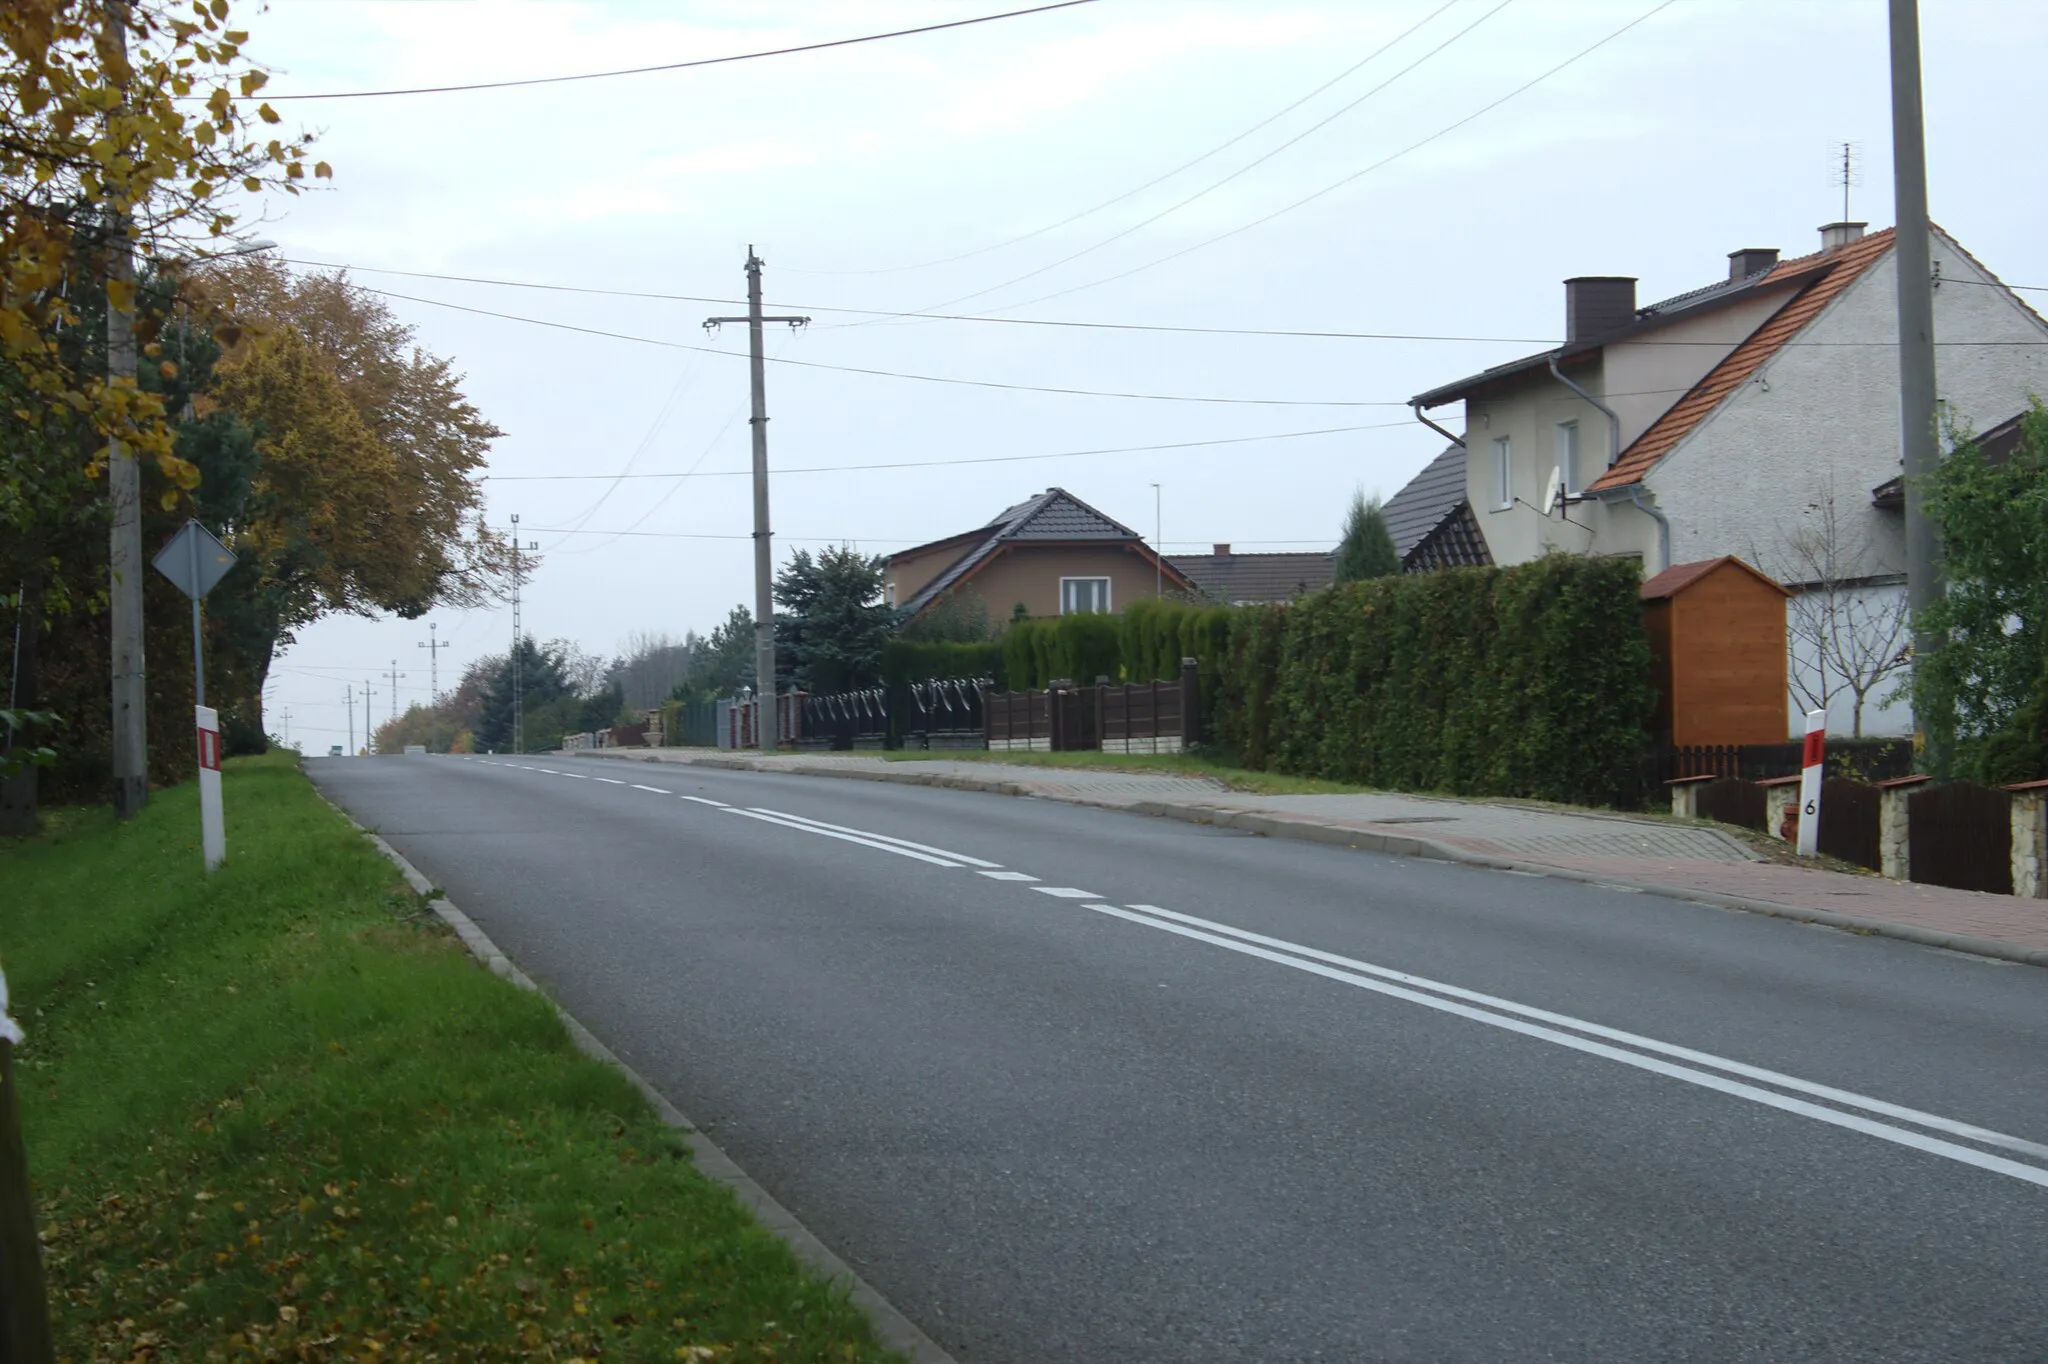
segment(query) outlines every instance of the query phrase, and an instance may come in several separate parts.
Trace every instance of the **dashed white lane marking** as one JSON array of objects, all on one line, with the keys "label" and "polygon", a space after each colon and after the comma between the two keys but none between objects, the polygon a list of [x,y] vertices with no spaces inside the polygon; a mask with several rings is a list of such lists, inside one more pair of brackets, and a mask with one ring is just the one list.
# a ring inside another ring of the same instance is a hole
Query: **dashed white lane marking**
[{"label": "dashed white lane marking", "polygon": [[1008,870],[984,870],[977,873],[992,880],[1008,882],[1030,883],[1036,881],[1040,878],[1021,872]]},{"label": "dashed white lane marking", "polygon": [[531,770],[553,775],[561,775],[556,770],[529,766],[524,770]]},{"label": "dashed white lane marking", "polygon": [[690,795],[682,795],[681,799],[717,808],[730,808],[727,803],[703,797]]},{"label": "dashed white lane marking", "polygon": [[[1085,908],[1160,931],[1164,931],[1663,1076],[2048,1188],[2048,1170],[1814,1103],[1511,1016],[1391,983],[1393,979],[1407,980],[1450,995],[1479,1000],[1516,1013],[1548,1019],[1582,1032],[1617,1037],[1738,1073],[1744,1073],[1935,1128],[2023,1151],[2039,1151],[2043,1148],[2026,1140],[1822,1086],[1594,1024],[1363,963],[1344,971],[1321,960],[1350,960],[1215,923],[1212,932],[1185,925],[1210,923],[1154,907],[1089,904]],[[1282,944],[1288,951],[1275,951],[1245,939]]]},{"label": "dashed white lane marking", "polygon": [[928,853],[965,865],[978,868],[999,868],[1002,864],[897,837],[825,822],[807,817],[761,807],[750,807],[759,813],[771,815],[783,820],[800,823],[820,829],[855,835],[871,840],[883,842]]},{"label": "dashed white lane marking", "polygon": [[793,830],[844,841],[947,868],[959,868],[961,863],[885,842],[791,821],[760,811],[725,807],[727,812]]},{"label": "dashed white lane marking", "polygon": [[1037,892],[1058,898],[1086,900],[1095,900],[1099,898],[1095,892],[1070,887],[1037,885],[1028,887]]},{"label": "dashed white lane marking", "polygon": [[575,779],[592,779],[585,774],[570,772],[558,772],[557,775],[561,775]]},{"label": "dashed white lane marking", "polygon": [[663,788],[658,788],[646,785],[634,783],[632,787],[636,789],[657,794],[669,795],[671,792]]},{"label": "dashed white lane marking", "polygon": [[601,777],[593,777],[592,780],[607,784],[626,785],[623,780]]}]

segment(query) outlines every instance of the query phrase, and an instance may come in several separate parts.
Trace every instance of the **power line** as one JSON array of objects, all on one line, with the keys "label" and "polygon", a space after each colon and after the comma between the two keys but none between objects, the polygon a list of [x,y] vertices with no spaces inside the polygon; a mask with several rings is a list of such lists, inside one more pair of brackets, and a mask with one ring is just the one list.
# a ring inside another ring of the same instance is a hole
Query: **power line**
[{"label": "power line", "polygon": [[783,267],[796,273],[841,276],[890,274],[954,263],[1027,241],[1084,219],[1146,191],[1223,152],[1335,86],[1450,9],[1458,0],[1450,0],[1329,80],[1264,119],[1188,161],[1114,197],[1048,225],[981,248],[921,263],[861,270],[807,270],[797,267]]},{"label": "power line", "polygon": [[1233,237],[1288,214],[1463,127],[1563,71],[1677,2],[1663,0],[1651,9],[1530,80],[1462,118],[1368,166],[1342,178],[1305,197],[1261,217],[1151,261],[1102,278],[1008,306],[1021,307],[1076,293],[1137,274]]},{"label": "power line", "polygon": [[1012,278],[932,305],[939,308],[949,307],[1037,277],[1116,242],[1181,210],[1232,182],[1310,136],[1398,81],[1498,14],[1515,0],[1500,0],[1497,4],[1441,43],[1349,103],[1231,173],[1171,205],[1111,235],[1038,268]]},{"label": "power line", "polygon": [[720,57],[597,72],[430,87],[269,95],[269,101],[347,99],[451,93],[568,83],[681,70],[844,47],[994,22],[1088,4],[1095,0],[1059,0],[1030,8],[874,34]]},{"label": "power line", "polygon": [[[1238,398],[1111,391],[1011,383],[921,374],[770,356],[770,363],[878,377],[1002,390],[1151,401],[1208,404],[1296,407],[1365,407],[1407,405],[1347,400],[1305,400]],[[642,344],[733,358],[744,358],[738,352],[505,313],[357,285],[369,294],[495,318]]]},{"label": "power line", "polygon": [[[825,466],[803,466],[776,470],[778,476],[784,475],[980,465],[1225,446],[1273,440],[1286,440],[1365,431],[1415,427],[1411,420],[1223,438],[1018,455]],[[485,475],[485,481],[567,481],[704,477],[749,477],[751,470],[710,470],[690,473]]]}]

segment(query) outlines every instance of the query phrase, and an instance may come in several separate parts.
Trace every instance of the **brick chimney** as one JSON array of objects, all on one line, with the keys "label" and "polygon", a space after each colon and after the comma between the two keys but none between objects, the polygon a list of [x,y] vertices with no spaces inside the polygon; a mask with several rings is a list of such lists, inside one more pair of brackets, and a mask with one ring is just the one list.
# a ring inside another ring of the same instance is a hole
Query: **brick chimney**
[{"label": "brick chimney", "polygon": [[1778,248],[1743,248],[1729,254],[1729,281],[1739,281],[1772,268],[1778,263],[1779,252]]},{"label": "brick chimney", "polygon": [[1820,231],[1823,252],[1831,252],[1859,240],[1864,234],[1867,222],[1837,222],[1821,226]]},{"label": "brick chimney", "polygon": [[1230,557],[1232,553],[1232,549],[1230,543],[1213,543],[1213,556],[1217,558]]},{"label": "brick chimney", "polygon": [[1634,320],[1636,279],[1632,277],[1577,277],[1565,280],[1567,313],[1566,340],[1572,342],[1588,339],[1619,329]]}]

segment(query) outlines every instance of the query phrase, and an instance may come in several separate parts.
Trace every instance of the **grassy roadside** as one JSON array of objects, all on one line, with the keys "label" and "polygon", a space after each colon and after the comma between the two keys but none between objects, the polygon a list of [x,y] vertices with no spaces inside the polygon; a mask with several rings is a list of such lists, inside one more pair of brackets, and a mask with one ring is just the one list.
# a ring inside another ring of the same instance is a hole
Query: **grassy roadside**
[{"label": "grassy roadside", "polygon": [[99,812],[61,811],[45,836],[0,842],[0,951],[27,1039],[17,1058],[61,1353],[73,1359],[370,1359],[873,1360],[887,1358],[844,1293],[804,1270],[722,1187],[699,1175],[682,1144],[617,1073],[576,1053],[546,1002],[485,972],[284,756],[232,762],[226,776],[231,861],[211,879],[200,873],[194,788],[163,791],[125,828]]},{"label": "grassy roadside", "polygon": [[1161,775],[1209,777],[1235,790],[1261,794],[1348,794],[1369,791],[1367,787],[1233,767],[1213,760],[1182,754],[1116,754],[1091,751],[1054,752],[962,750],[876,750],[866,754],[895,762],[947,760],[976,761],[1003,764],[1115,771],[1135,771]]}]

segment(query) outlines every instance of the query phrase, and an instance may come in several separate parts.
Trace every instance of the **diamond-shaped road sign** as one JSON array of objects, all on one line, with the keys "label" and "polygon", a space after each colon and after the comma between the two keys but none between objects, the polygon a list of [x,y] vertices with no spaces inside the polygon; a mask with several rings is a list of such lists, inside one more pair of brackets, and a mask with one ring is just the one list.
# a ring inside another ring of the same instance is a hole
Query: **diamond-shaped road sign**
[{"label": "diamond-shaped road sign", "polygon": [[236,556],[195,518],[187,522],[153,559],[153,566],[188,596],[196,600],[204,597],[237,562]]}]

